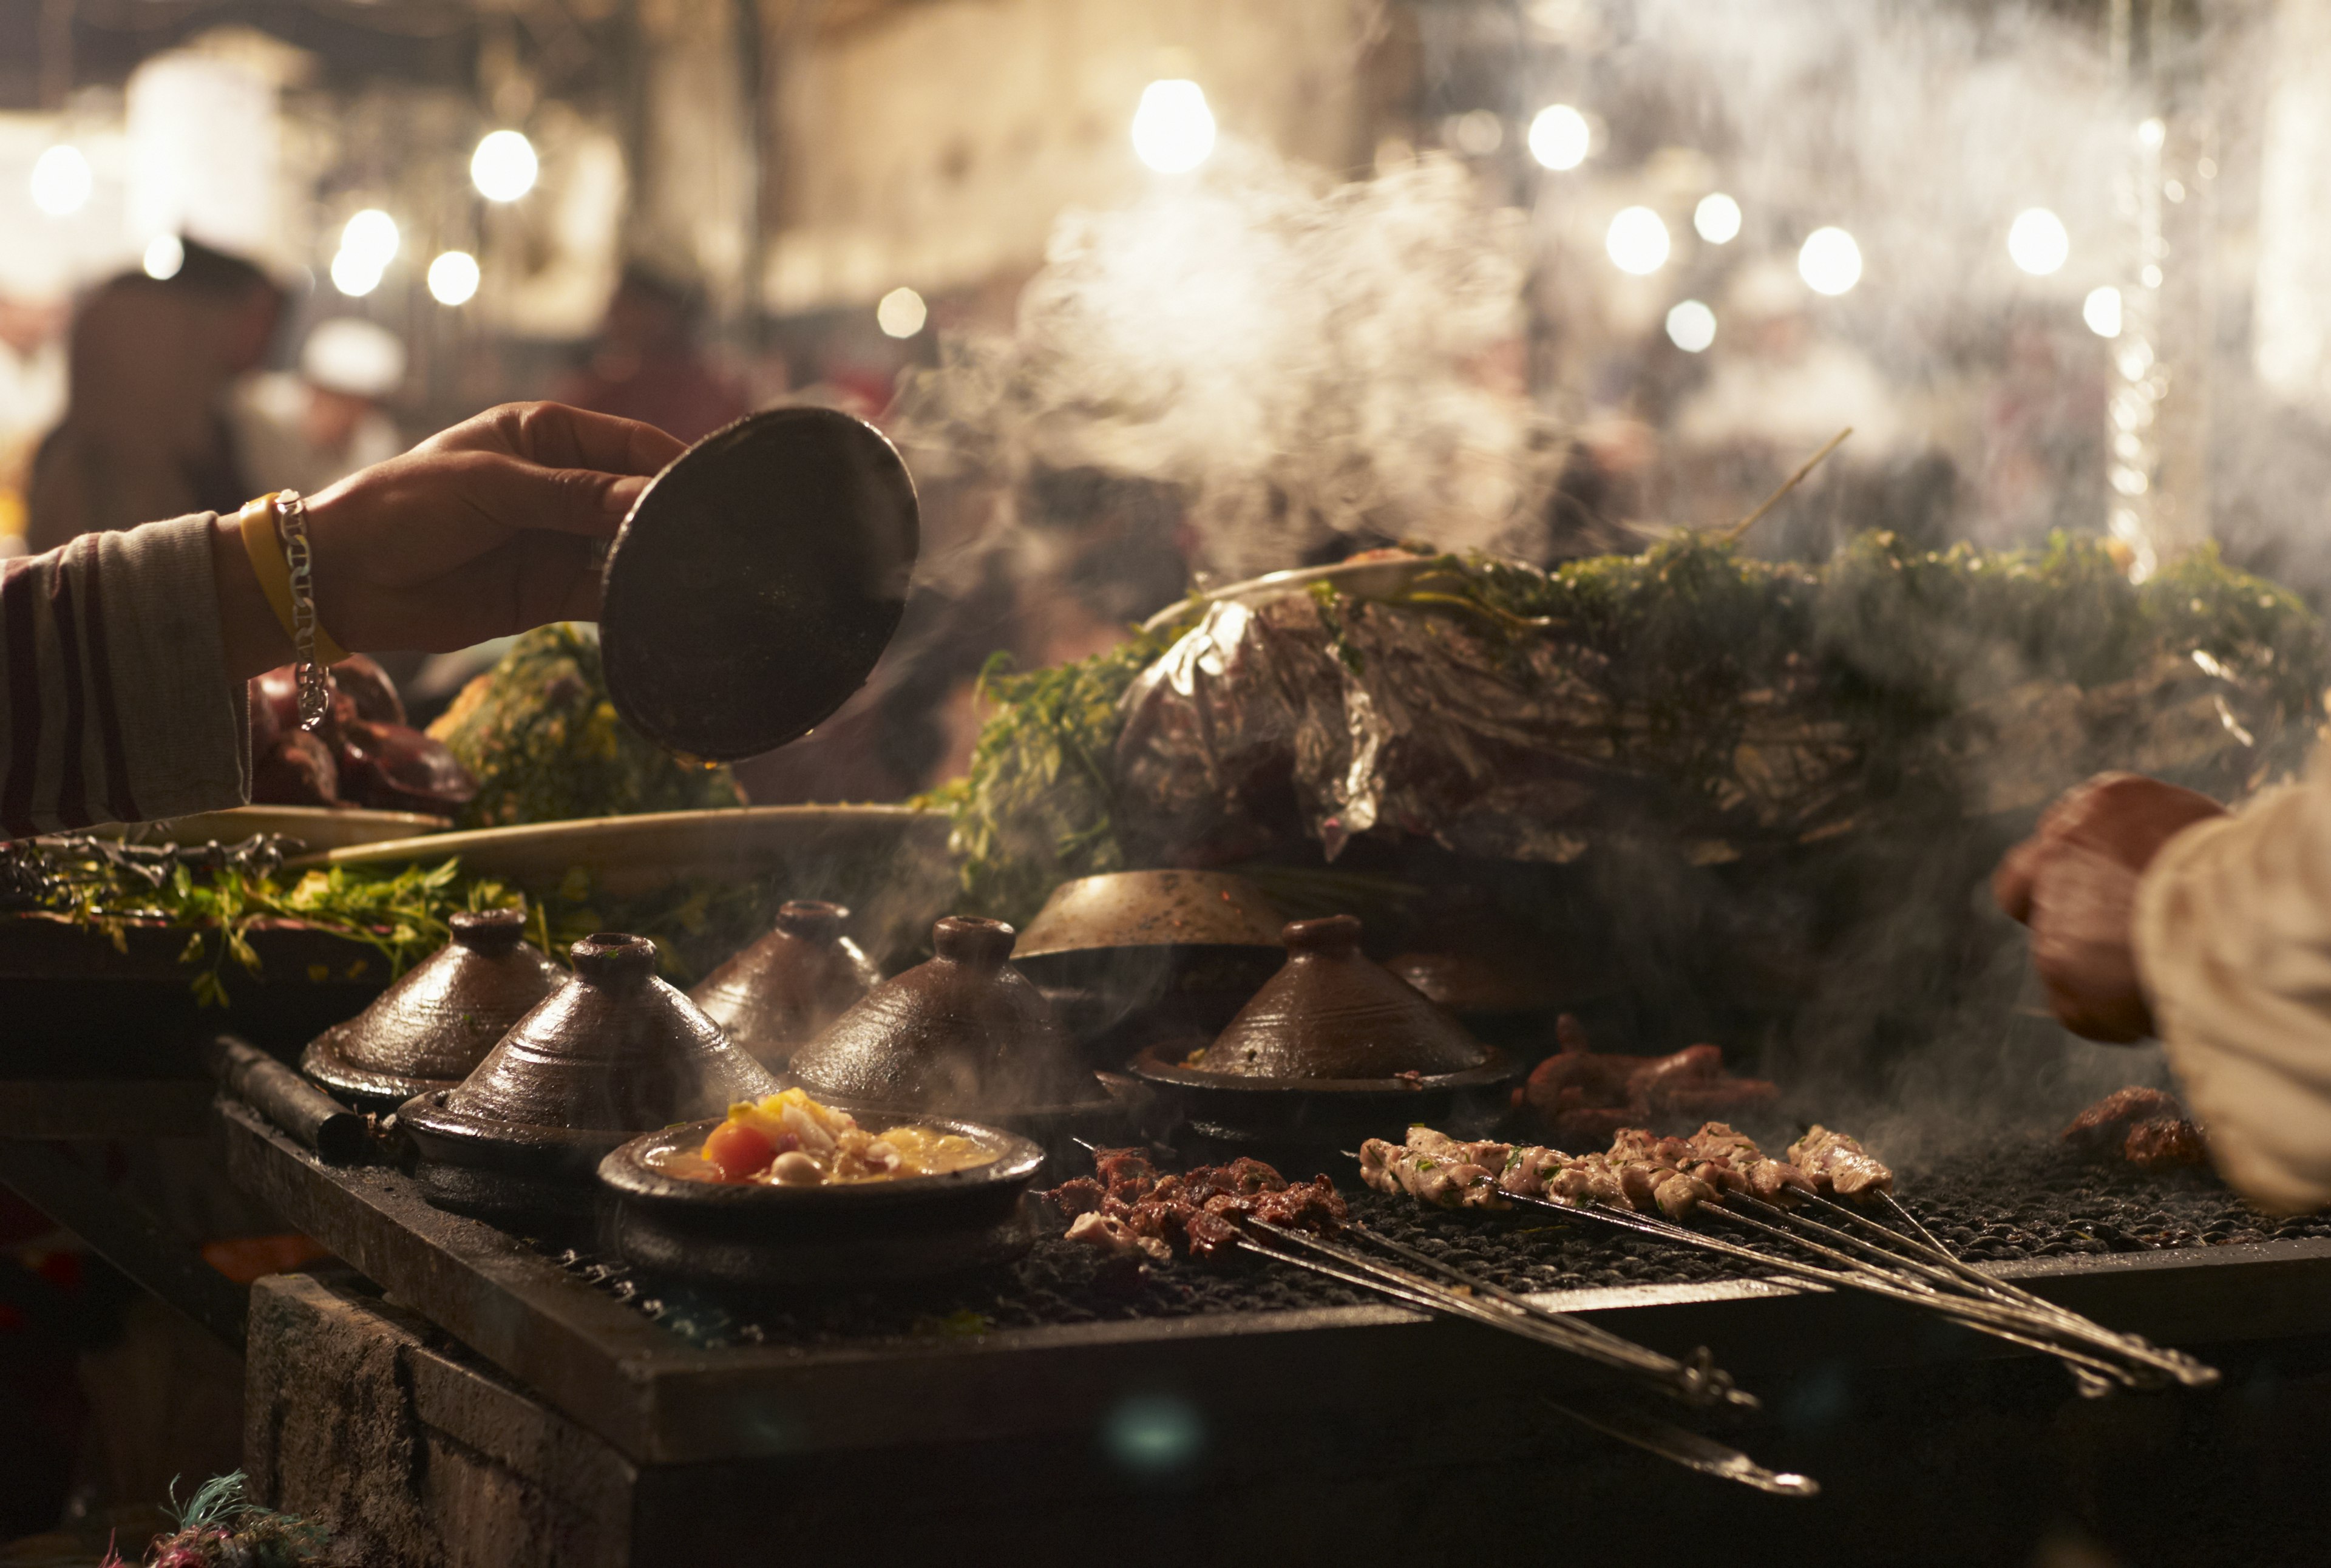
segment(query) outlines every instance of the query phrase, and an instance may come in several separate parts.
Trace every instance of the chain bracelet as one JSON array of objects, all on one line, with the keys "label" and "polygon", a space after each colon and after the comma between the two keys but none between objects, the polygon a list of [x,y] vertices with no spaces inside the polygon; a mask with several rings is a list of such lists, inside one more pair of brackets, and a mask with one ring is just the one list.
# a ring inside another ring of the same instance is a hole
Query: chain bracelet
[{"label": "chain bracelet", "polygon": [[330,710],[330,694],[327,676],[318,659],[318,621],[313,594],[311,546],[307,532],[305,503],[299,492],[286,489],[274,498],[278,528],[289,571],[300,728],[310,731],[317,729]]}]

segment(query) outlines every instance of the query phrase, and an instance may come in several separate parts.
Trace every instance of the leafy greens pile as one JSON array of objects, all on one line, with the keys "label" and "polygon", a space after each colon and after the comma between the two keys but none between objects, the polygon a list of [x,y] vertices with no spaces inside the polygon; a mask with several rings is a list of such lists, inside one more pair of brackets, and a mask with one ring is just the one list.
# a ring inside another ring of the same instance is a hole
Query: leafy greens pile
[{"label": "leafy greens pile", "polygon": [[430,729],[480,783],[460,826],[481,828],[621,814],[738,806],[746,800],[728,768],[699,765],[674,755],[623,723],[608,694],[598,642],[572,623],[558,623],[521,635],[493,670],[471,681]]}]

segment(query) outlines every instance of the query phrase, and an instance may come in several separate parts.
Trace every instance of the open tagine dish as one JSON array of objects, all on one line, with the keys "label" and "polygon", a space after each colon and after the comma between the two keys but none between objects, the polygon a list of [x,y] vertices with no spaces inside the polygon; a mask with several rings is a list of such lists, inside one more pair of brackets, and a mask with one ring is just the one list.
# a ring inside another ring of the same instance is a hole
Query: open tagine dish
[{"label": "open tagine dish", "polygon": [[653,1169],[693,1180],[788,1186],[841,1185],[944,1174],[993,1163],[995,1149],[975,1138],[928,1126],[906,1124],[871,1133],[848,1113],[819,1103],[797,1087],[755,1101],[738,1101],[693,1153],[680,1147],[659,1152],[644,1161]]},{"label": "open tagine dish", "polygon": [[1001,1128],[932,1114],[900,1122],[867,1107],[823,1103],[795,1088],[733,1105],[728,1117],[668,1127],[633,1140],[606,1156],[598,1170],[600,1184],[614,1198],[613,1238],[623,1257],[642,1269],[742,1288],[804,1288],[916,1278],[1008,1261],[1026,1252],[1033,1239],[1020,1202],[1045,1157],[1038,1144]]}]

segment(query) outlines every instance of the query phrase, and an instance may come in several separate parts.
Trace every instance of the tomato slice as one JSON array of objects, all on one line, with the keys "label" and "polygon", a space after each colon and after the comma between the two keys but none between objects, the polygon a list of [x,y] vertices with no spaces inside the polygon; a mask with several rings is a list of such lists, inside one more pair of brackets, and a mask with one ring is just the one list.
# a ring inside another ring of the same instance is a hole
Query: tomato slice
[{"label": "tomato slice", "polygon": [[703,1149],[703,1156],[719,1168],[725,1180],[740,1182],[770,1164],[776,1152],[767,1136],[750,1125],[730,1120],[714,1130],[708,1138]]}]

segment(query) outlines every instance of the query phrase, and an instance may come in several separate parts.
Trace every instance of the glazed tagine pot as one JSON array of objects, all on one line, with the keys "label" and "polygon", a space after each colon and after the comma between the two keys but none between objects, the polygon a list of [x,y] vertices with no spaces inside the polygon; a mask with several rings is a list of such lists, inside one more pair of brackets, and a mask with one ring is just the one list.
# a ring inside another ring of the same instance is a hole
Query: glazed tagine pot
[{"label": "glazed tagine pot", "polygon": [[509,1029],[566,980],[566,971],[523,938],[525,916],[513,908],[452,914],[450,942],[394,983],[359,1015],[326,1031],[308,1046],[300,1062],[304,1074],[338,1098],[361,1110],[385,1114],[419,1094],[452,1088],[468,1076]]},{"label": "glazed tagine pot", "polygon": [[1257,887],[1241,877],[1216,872],[1166,870],[1115,872],[1072,879],[1057,887],[1014,946],[1013,962],[1044,993],[1070,1033],[1097,1058],[1118,1062],[1142,1043],[1171,1038],[1201,1043],[1219,1031],[1277,968],[1285,956],[1279,935],[1284,918]]},{"label": "glazed tagine pot", "polygon": [[872,989],[880,976],[863,951],[842,932],[849,910],[832,903],[790,900],[781,906],[770,932],[733,955],[690,993],[690,998],[726,1031],[730,1042],[772,1070],[781,1069],[797,1048],[813,1038]]},{"label": "glazed tagine pot", "polygon": [[1175,1108],[1185,1124],[1213,1144],[1307,1149],[1367,1134],[1364,1129],[1430,1119],[1437,1126],[1481,1126],[1498,1117],[1513,1069],[1502,1052],[1474,1039],[1453,1017],[1361,951],[1362,923],[1348,915],[1291,923],[1283,929],[1287,962],[1209,1046],[1177,1060],[1163,1047],[1152,1046],[1133,1058],[1130,1071]]},{"label": "glazed tagine pot", "polygon": [[405,1104],[398,1117],[420,1153],[419,1180],[429,1201],[452,1211],[506,1220],[574,1218],[591,1212],[594,1171],[604,1155],[642,1131],[723,1112],[732,1101],[776,1092],[778,1085],[684,994],[657,976],[655,946],[643,937],[603,932],[573,945],[574,976],[516,1023],[467,1079],[452,1089],[432,1090]]},{"label": "glazed tagine pot", "polygon": [[1004,922],[972,917],[947,917],[933,927],[934,958],[882,983],[792,1059],[790,1074],[814,1097],[883,1110],[974,1117],[1057,1144],[1059,1136],[1108,1117],[1114,1106],[1035,986],[1009,965],[1016,930]]},{"label": "glazed tagine pot", "polygon": [[[1045,1150],[1029,1138],[982,1123],[928,1114],[912,1118],[926,1127],[970,1138],[994,1154],[990,1163],[940,1174],[871,1183],[791,1186],[763,1182],[712,1183],[661,1169],[671,1155],[696,1150],[719,1121],[709,1119],[642,1135],[609,1154],[598,1167],[599,1183],[613,1198],[612,1242],[626,1260],[660,1273],[744,1288],[810,1288],[916,1278],[1008,1261],[1028,1251],[1034,1234],[1019,1202],[1045,1162]],[[892,1119],[875,1107],[839,1106],[877,1130]]]}]

